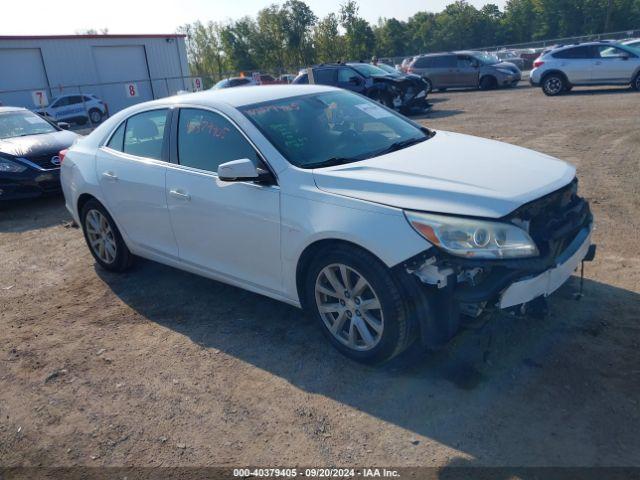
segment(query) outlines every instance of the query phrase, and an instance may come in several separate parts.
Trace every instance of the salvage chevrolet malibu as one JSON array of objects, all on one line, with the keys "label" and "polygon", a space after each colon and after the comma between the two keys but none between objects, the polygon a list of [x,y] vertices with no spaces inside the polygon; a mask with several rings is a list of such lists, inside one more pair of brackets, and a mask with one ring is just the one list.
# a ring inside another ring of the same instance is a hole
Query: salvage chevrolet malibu
[{"label": "salvage chevrolet malibu", "polygon": [[587,203],[578,196],[575,169],[562,161],[518,147],[464,135],[427,129],[360,95],[330,87],[290,85],[218,90],[179,96],[141,104],[118,113],[70,149],[63,160],[61,176],[67,207],[82,228],[89,248],[99,266],[115,271],[127,270],[135,256],[148,258],[305,308],[312,315],[335,347],[353,359],[372,363],[391,359],[417,340],[432,348],[446,343],[469,316],[474,317],[488,309],[519,306],[557,290],[581,263],[594,257],[591,243],[592,217]]}]

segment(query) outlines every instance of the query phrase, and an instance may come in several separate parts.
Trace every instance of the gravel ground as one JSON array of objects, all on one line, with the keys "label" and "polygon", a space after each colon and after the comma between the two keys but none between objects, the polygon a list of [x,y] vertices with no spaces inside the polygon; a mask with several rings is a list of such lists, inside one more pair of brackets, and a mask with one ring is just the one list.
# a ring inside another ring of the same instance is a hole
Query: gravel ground
[{"label": "gravel ground", "polygon": [[574,299],[579,283],[575,277],[550,299],[550,314],[544,319],[498,315],[481,327],[463,332],[445,349],[427,357],[415,351],[378,369],[362,366],[342,358],[321,338],[319,328],[298,310],[257,295],[147,261],[139,261],[132,271],[120,276],[97,269],[79,230],[72,228],[60,197],[3,206],[0,216],[0,465],[183,466],[306,465],[415,466],[640,466],[640,244],[638,240],[640,197],[640,94],[624,89],[588,89],[553,99],[524,84],[516,89],[487,92],[448,92],[432,94],[433,112],[416,118],[427,126],[488,137],[539,150],[577,165],[582,193],[590,200],[596,217],[597,259],[586,267],[585,296],[579,301]]}]

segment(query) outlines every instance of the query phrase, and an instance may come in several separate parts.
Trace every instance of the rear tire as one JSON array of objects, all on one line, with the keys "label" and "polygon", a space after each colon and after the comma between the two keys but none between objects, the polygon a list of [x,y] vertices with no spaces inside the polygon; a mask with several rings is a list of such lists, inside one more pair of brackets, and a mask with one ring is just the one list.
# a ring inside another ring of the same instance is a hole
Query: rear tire
[{"label": "rear tire", "polygon": [[94,108],[89,111],[89,118],[93,124],[99,124],[102,120],[103,115],[101,111],[95,108]]},{"label": "rear tire", "polygon": [[633,80],[631,85],[634,90],[639,91],[640,91],[640,71]]},{"label": "rear tire", "polygon": [[129,250],[124,242],[120,233],[114,221],[103,205],[93,198],[83,206],[80,216],[84,236],[90,251],[97,263],[103,268],[110,271],[121,272],[125,271],[130,268],[133,263],[134,257]]},{"label": "rear tire", "polygon": [[567,83],[562,75],[553,73],[543,78],[542,82],[541,87],[546,96],[555,96],[559,95],[564,92],[567,87]]},{"label": "rear tire", "polygon": [[403,352],[415,338],[410,327],[408,307],[402,299],[401,290],[389,269],[371,254],[357,248],[339,246],[319,251],[307,269],[304,281],[304,307],[319,323],[324,333],[335,348],[348,357],[361,363],[374,364],[384,362]]}]

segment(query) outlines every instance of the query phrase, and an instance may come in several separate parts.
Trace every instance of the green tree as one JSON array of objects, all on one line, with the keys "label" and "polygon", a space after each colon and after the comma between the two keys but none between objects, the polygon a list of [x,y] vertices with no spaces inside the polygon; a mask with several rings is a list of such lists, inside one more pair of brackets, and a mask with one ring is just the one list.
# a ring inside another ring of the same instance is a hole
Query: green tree
[{"label": "green tree", "polygon": [[374,50],[375,38],[372,28],[366,20],[359,16],[359,8],[355,0],[348,0],[340,6],[339,15],[340,25],[345,29],[344,40],[344,52],[347,58],[353,60],[367,59]]},{"label": "green tree", "polygon": [[315,51],[315,56],[317,61],[322,63],[339,61],[342,57],[343,53],[342,39],[339,33],[339,21],[336,14],[330,13],[319,22],[314,29],[313,34],[313,44]]}]

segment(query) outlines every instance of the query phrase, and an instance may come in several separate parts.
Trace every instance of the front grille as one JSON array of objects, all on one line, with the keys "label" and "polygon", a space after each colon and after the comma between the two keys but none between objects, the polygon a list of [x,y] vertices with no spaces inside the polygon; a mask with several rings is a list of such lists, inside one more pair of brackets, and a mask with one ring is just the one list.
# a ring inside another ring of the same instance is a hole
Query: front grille
[{"label": "front grille", "polygon": [[557,256],[565,250],[581,229],[588,225],[592,219],[588,203],[577,195],[577,179],[574,179],[570,184],[552,193],[524,205],[510,215],[510,219],[528,223],[530,235],[538,247],[542,256],[552,255]]},{"label": "front grille", "polygon": [[51,158],[58,156],[58,152],[52,152],[44,155],[32,156],[26,157],[26,159],[42,168],[47,169],[55,169],[60,167],[60,165],[52,163]]}]

